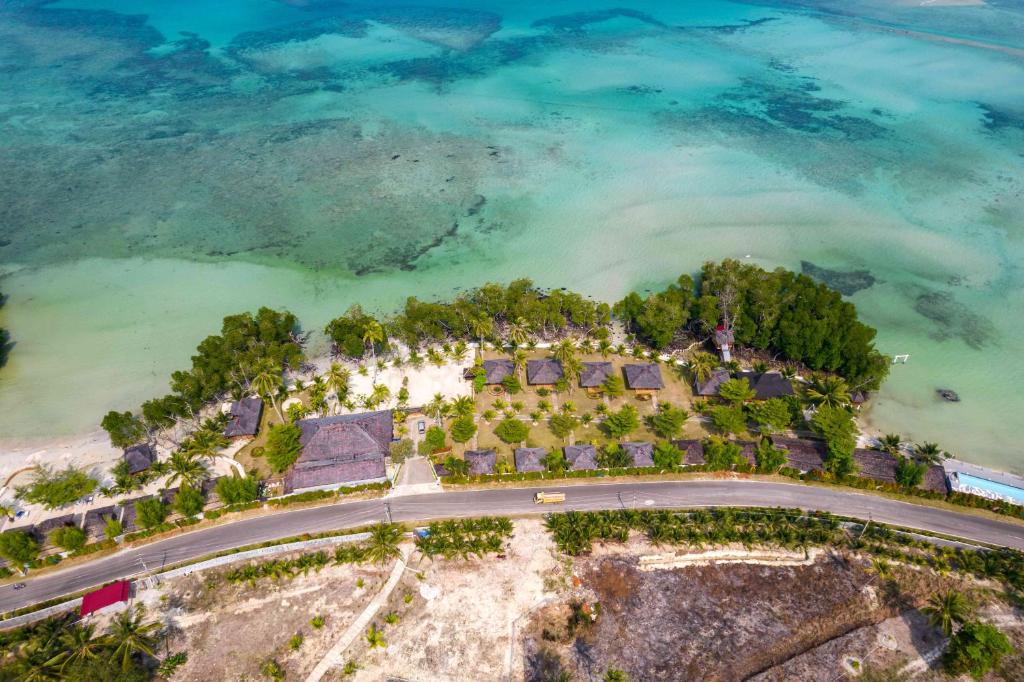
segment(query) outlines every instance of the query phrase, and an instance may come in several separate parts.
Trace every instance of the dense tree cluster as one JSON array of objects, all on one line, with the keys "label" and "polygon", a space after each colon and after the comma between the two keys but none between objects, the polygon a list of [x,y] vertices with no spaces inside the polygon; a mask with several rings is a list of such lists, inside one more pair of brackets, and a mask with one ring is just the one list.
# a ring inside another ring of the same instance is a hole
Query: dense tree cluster
[{"label": "dense tree cluster", "polygon": [[44,465],[39,465],[34,469],[32,482],[28,485],[16,488],[16,497],[29,503],[41,504],[48,509],[57,509],[78,500],[94,491],[98,485],[97,481],[88,476],[85,471],[71,466],[56,472]]},{"label": "dense tree cluster", "polygon": [[732,327],[737,345],[770,351],[814,369],[838,373],[855,389],[876,390],[888,372],[888,359],[874,348],[875,330],[859,321],[855,307],[836,292],[804,275],[781,269],[769,271],[733,260],[726,260],[720,263],[704,263],[698,285],[685,275],[663,292],[651,294],[645,299],[633,293],[615,305],[615,312],[640,339],[658,349],[666,347],[686,334],[706,335],[720,323],[727,322]]},{"label": "dense tree cluster", "polygon": [[[571,329],[586,331],[610,321],[610,307],[604,303],[596,303],[575,292],[541,290],[528,279],[518,279],[507,285],[491,283],[463,293],[450,301],[427,302],[410,296],[400,312],[390,317],[377,319],[354,306],[344,315],[330,322],[325,329],[339,353],[352,357],[362,357],[367,345],[363,336],[372,321],[382,326],[392,338],[397,338],[413,349],[426,344],[451,340],[507,339],[522,344],[531,336],[547,336]],[[378,348],[386,348],[386,340]]]},{"label": "dense tree cluster", "polygon": [[262,372],[275,373],[279,376],[284,369],[297,367],[303,360],[302,348],[296,337],[299,322],[293,314],[261,307],[255,315],[249,312],[224,317],[221,334],[208,336],[199,344],[190,369],[173,372],[171,379],[171,394],[148,401],[142,405],[142,416],[148,426],[155,429],[171,426],[176,418],[190,416],[205,403],[227,394],[240,395],[249,389],[252,382]]}]

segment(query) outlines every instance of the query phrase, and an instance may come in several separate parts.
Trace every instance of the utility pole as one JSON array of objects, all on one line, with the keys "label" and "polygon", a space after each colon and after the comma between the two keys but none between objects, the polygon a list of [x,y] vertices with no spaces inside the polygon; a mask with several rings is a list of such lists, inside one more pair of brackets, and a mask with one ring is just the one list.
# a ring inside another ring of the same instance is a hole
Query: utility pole
[{"label": "utility pole", "polygon": [[384,506],[385,517],[388,524],[393,523],[391,511],[389,502],[385,501]]}]

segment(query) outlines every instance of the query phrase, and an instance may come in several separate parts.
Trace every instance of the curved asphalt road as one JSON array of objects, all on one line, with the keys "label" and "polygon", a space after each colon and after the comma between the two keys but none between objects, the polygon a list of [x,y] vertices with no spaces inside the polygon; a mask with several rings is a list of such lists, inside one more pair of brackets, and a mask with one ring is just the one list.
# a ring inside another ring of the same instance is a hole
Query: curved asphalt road
[{"label": "curved asphalt road", "polygon": [[0,589],[0,611],[7,611],[97,586],[107,581],[128,577],[224,550],[307,533],[341,530],[385,520],[388,506],[393,521],[417,521],[443,517],[528,514],[571,509],[588,510],[619,508],[680,508],[702,506],[737,506],[798,507],[957,536],[961,538],[1024,550],[1024,525],[907,503],[863,493],[783,483],[742,481],[678,481],[596,484],[543,488],[548,492],[566,492],[566,504],[535,506],[533,496],[540,488],[508,488],[395,497],[352,502],[271,514],[192,532],[105,557],[26,581],[26,587],[16,592],[9,585]]}]

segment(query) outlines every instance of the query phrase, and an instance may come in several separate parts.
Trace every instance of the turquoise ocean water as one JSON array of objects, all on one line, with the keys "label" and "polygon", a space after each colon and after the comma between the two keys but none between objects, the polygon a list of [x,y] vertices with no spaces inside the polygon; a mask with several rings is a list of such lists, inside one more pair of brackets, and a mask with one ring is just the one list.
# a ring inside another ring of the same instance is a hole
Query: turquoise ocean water
[{"label": "turquoise ocean water", "polygon": [[[872,424],[918,439],[935,440],[968,460],[1024,471],[1017,424],[1024,409],[1024,247],[1024,1],[957,6],[896,0],[799,2],[467,1],[353,3],[330,0],[135,0],[0,0],[0,289],[10,296],[1,316],[18,343],[0,377],[0,443],[86,432],[110,408],[128,409],[165,389],[168,372],[187,364],[190,350],[225,314],[264,304],[289,307],[314,329],[356,301],[388,310],[406,295],[446,295],[484,281],[522,276],[608,298],[659,285],[709,259],[732,257],[801,269],[843,288],[880,332],[879,346],[888,353],[909,353],[871,409]],[[956,389],[963,402],[944,404],[934,395],[938,386]]]}]

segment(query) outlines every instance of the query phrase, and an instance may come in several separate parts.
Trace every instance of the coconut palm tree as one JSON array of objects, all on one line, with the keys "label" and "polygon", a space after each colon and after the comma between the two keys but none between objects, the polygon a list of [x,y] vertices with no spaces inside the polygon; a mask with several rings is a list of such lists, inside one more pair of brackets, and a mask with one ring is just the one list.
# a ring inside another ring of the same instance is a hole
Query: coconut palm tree
[{"label": "coconut palm tree", "polygon": [[6,504],[0,504],[0,516],[7,518],[9,520],[13,519],[17,511],[13,505],[4,503]]},{"label": "coconut palm tree", "polygon": [[475,411],[475,402],[468,396],[459,396],[451,401],[450,406],[451,412],[458,417],[469,417],[473,415]]},{"label": "coconut palm tree", "polygon": [[568,386],[568,391],[571,394],[576,386],[582,371],[582,362],[573,355],[562,362],[563,374]]},{"label": "coconut palm tree", "polygon": [[185,449],[188,454],[194,457],[205,457],[211,464],[216,459],[218,450],[228,445],[228,440],[218,432],[206,429],[195,433],[188,441]]},{"label": "coconut palm tree", "polygon": [[376,359],[375,348],[377,344],[383,343],[386,337],[385,331],[380,323],[375,320],[371,319],[367,323],[364,329],[363,335],[363,339],[364,346],[368,346],[371,353],[371,359],[376,367]]},{"label": "coconut palm tree", "polygon": [[846,382],[840,377],[832,375],[826,375],[822,377],[814,377],[805,389],[805,396],[808,402],[817,407],[829,407],[838,408],[847,406],[851,403],[850,391]]},{"label": "coconut palm tree", "polygon": [[477,337],[478,341],[478,353],[482,358],[484,343],[484,339],[493,333],[494,325],[493,319],[481,316],[473,319],[471,322],[471,328],[473,335]]},{"label": "coconut palm tree", "polygon": [[606,359],[614,351],[614,347],[612,343],[607,339],[600,339],[598,345],[598,352]]},{"label": "coconut palm tree", "polygon": [[956,625],[966,622],[971,616],[971,608],[967,600],[962,593],[952,590],[943,593],[933,595],[921,610],[933,625],[939,627],[947,637],[952,635]]},{"label": "coconut palm tree", "polygon": [[113,648],[113,657],[121,659],[123,670],[128,670],[131,665],[132,656],[143,655],[153,656],[155,648],[158,642],[158,632],[161,625],[157,622],[143,623],[144,610],[141,605],[135,610],[126,610],[117,616],[108,631],[107,641]]},{"label": "coconut palm tree", "polygon": [[91,624],[77,625],[72,626],[60,635],[60,641],[65,650],[62,655],[60,664],[62,673],[69,664],[73,664],[96,657],[98,653],[102,652],[106,645],[102,638],[94,637],[95,626]]},{"label": "coconut palm tree", "polygon": [[391,397],[391,391],[386,385],[380,384],[374,384],[370,396],[369,396],[374,406],[374,410],[379,405],[387,403]]},{"label": "coconut palm tree", "polygon": [[464,362],[468,348],[466,342],[460,339],[455,342],[452,346],[450,357],[457,362]]},{"label": "coconut palm tree", "polygon": [[527,364],[528,359],[527,352],[517,348],[511,353],[511,358],[514,371],[521,381],[523,379],[522,374]]},{"label": "coconut palm tree", "polygon": [[718,358],[713,354],[703,351],[698,351],[691,355],[687,365],[695,380],[699,382],[704,382],[708,380],[712,373],[719,363]]},{"label": "coconut palm tree", "polygon": [[402,538],[402,532],[399,526],[392,524],[380,523],[370,529],[370,537],[366,543],[367,558],[372,562],[382,565],[393,559],[402,556],[398,546]]},{"label": "coconut palm tree", "polygon": [[443,419],[448,413],[448,405],[442,393],[435,393],[432,399],[425,407],[425,413],[436,420],[439,426],[442,423]]},{"label": "coconut palm tree", "polygon": [[507,335],[509,342],[518,347],[524,344],[529,337],[529,326],[526,320],[522,317],[517,317],[509,326]]},{"label": "coconut palm tree", "polygon": [[326,382],[328,389],[334,391],[338,401],[339,407],[348,397],[350,389],[350,371],[337,362],[332,362],[325,376]]},{"label": "coconut palm tree", "polygon": [[255,374],[250,383],[250,388],[259,395],[269,397],[275,410],[283,423],[284,417],[276,402],[276,395],[283,384],[282,369],[279,365],[274,364],[272,360],[264,359],[257,365]]},{"label": "coconut palm tree", "polygon": [[570,361],[576,359],[577,351],[574,343],[569,339],[562,339],[552,350],[552,357],[564,365]]},{"label": "coconut palm tree", "polygon": [[892,433],[894,434],[886,434],[879,439],[879,446],[882,451],[892,454],[898,454],[902,448],[903,440],[901,435]]},{"label": "coconut palm tree", "polygon": [[170,475],[167,481],[168,487],[176,481],[191,487],[198,487],[208,476],[207,468],[193,455],[182,451],[173,452],[168,463]]},{"label": "coconut palm tree", "polygon": [[929,442],[925,442],[914,446],[914,458],[931,464],[936,464],[940,462],[945,453],[940,448],[937,443]]}]

